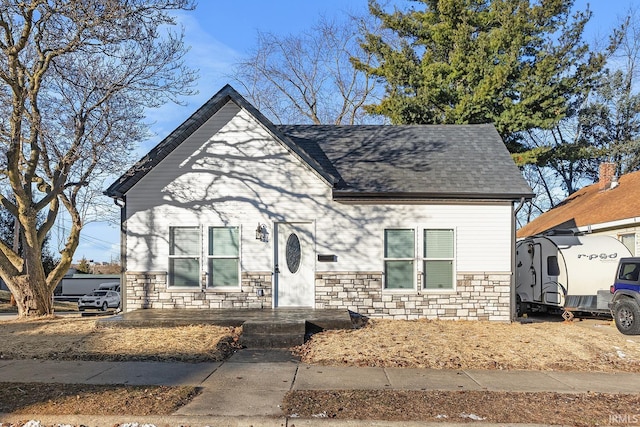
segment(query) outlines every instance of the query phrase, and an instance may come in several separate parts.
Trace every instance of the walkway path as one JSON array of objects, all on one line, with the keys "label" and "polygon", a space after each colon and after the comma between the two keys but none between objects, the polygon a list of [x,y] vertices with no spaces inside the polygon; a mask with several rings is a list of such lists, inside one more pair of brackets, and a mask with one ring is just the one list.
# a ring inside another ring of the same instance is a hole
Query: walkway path
[{"label": "walkway path", "polygon": [[[207,363],[47,361],[29,360],[0,360],[0,381],[11,382],[80,383],[95,384],[168,385],[192,385],[202,387],[202,393],[176,413],[171,423],[182,424],[189,419],[200,420],[190,425],[203,425],[204,420],[226,420],[222,425],[244,425],[237,420],[251,421],[251,425],[268,425],[277,419],[283,420],[279,404],[288,390],[355,389],[450,390],[473,390],[539,392],[575,392],[640,393],[640,374],[620,373],[595,373],[547,371],[447,370],[392,368],[363,368],[314,366],[301,363],[284,350],[241,350],[225,362]],[[296,425],[310,425],[297,419]],[[1,421],[9,421],[6,415]],[[207,425],[218,425],[208,421]]]}]

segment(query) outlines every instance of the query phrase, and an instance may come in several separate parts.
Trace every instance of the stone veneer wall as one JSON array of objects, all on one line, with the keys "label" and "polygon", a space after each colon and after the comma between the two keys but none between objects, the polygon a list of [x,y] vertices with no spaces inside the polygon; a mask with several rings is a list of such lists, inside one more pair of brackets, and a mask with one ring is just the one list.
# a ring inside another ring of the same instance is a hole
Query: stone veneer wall
[{"label": "stone veneer wall", "polygon": [[210,288],[204,289],[199,292],[187,288],[175,289],[167,289],[167,272],[126,272],[126,307],[127,311],[144,308],[198,308],[207,309],[230,308],[272,308],[272,273],[268,272],[242,272],[241,287],[238,291],[218,290]]},{"label": "stone veneer wall", "polygon": [[[415,293],[382,291],[383,276],[381,272],[324,272],[315,274],[316,309],[347,309],[369,317],[380,317],[398,319],[413,319],[422,318],[435,319],[511,321],[510,301],[511,275],[507,273],[475,273],[457,274],[457,290],[441,293],[423,292]],[[198,308],[207,309],[230,308],[272,308],[272,272],[243,272],[241,290],[235,291],[204,289],[200,292],[188,289],[167,289],[167,272],[126,272],[127,291],[126,300],[128,311],[144,308]]]},{"label": "stone veneer wall", "polygon": [[405,292],[381,291],[383,280],[382,273],[360,272],[325,272],[316,274],[316,308],[326,308],[347,309],[369,317],[380,317],[398,319],[411,319],[424,318],[433,319],[511,321],[510,299],[511,277],[510,273],[470,273],[457,275],[457,287],[455,291],[437,293],[429,292],[409,293]]}]

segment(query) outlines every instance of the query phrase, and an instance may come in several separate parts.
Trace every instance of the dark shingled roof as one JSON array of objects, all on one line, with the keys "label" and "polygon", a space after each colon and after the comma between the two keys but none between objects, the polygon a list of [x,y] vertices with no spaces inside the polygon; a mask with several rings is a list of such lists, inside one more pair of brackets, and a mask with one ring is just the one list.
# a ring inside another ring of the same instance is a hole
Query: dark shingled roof
[{"label": "dark shingled roof", "polygon": [[362,125],[346,126],[324,125],[297,125],[275,126],[231,87],[227,85],[105,191],[106,195],[119,198],[225,104],[230,101],[251,113],[280,142],[294,155],[301,159],[333,188],[335,199],[407,199],[411,200],[430,199],[515,199],[532,197],[532,192],[513,161],[493,125],[418,125],[404,126]]},{"label": "dark shingled roof", "polygon": [[394,126],[359,125],[354,126],[308,125],[277,126],[279,130],[312,156],[327,170],[340,177],[334,192],[336,197],[363,197],[390,196],[414,198],[510,198],[531,197],[531,190],[511,158],[502,140],[492,124],[482,125],[416,125]]}]

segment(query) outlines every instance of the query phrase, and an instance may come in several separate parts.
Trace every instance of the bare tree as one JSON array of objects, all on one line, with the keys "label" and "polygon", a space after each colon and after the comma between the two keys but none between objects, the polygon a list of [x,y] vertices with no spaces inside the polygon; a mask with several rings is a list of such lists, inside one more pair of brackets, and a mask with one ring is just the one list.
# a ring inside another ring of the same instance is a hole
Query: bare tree
[{"label": "bare tree", "polygon": [[[28,1],[0,0],[0,205],[19,221],[24,254],[18,255],[5,240],[0,240],[0,274],[16,299],[20,316],[52,314],[52,291],[68,269],[78,244],[84,217],[96,192],[95,179],[120,169],[133,145],[148,133],[143,120],[145,107],[155,107],[189,93],[196,74],[184,65],[183,34],[169,29],[174,23],[170,11],[193,8],[192,0],[132,0],[127,2],[107,0],[34,0]],[[56,219],[63,212],[72,220],[57,265],[46,275],[42,263],[43,244]],[[44,213],[45,221],[38,223],[39,212]]]},{"label": "bare tree", "polygon": [[309,31],[299,35],[278,36],[270,33],[258,32],[256,48],[245,60],[237,64],[233,77],[243,88],[245,94],[257,108],[269,115],[275,122],[284,123],[341,124],[362,123],[373,119],[365,114],[363,107],[366,102],[372,102],[376,89],[375,81],[364,72],[356,70],[352,65],[353,58],[368,64],[373,58],[359,47],[359,35],[362,29],[369,24],[370,18],[349,17],[342,21],[333,21],[323,18]]},{"label": "bare tree", "polygon": [[[640,93],[638,89],[638,78],[640,74],[640,27],[638,9],[630,8],[626,18],[620,25],[620,41],[610,61],[612,72],[604,78],[585,109],[581,113],[581,124],[586,138],[595,148],[599,160],[616,163],[618,173],[623,174],[640,169]],[[592,172],[593,179],[597,179],[597,171]]]}]

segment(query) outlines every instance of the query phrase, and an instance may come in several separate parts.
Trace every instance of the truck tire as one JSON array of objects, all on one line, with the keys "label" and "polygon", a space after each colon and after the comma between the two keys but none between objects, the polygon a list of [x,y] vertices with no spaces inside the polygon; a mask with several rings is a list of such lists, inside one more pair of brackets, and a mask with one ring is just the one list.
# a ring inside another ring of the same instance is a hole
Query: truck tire
[{"label": "truck tire", "polygon": [[626,335],[636,335],[640,334],[640,308],[636,302],[630,299],[626,299],[615,304],[614,313],[614,318],[617,329],[622,333]]}]

